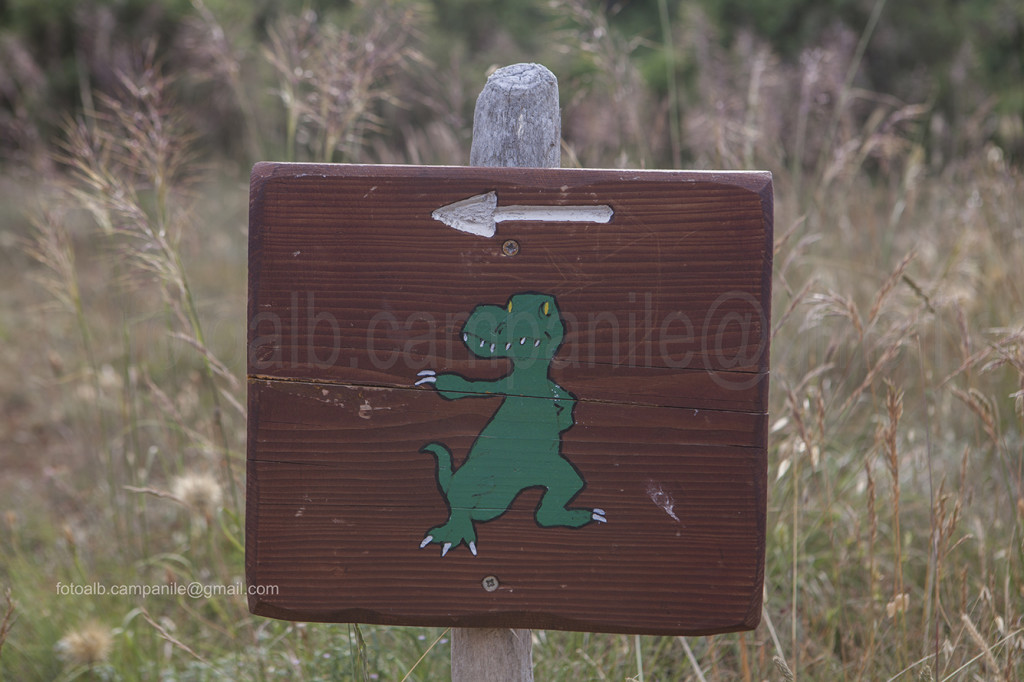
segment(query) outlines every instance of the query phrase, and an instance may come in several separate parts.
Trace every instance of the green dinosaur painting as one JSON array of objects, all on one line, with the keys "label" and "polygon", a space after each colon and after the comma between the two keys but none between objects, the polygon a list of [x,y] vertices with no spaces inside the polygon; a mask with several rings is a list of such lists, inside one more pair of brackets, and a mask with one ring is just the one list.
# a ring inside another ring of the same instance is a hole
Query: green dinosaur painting
[{"label": "green dinosaur painting", "polygon": [[420,450],[437,457],[437,483],[450,511],[447,522],[428,531],[419,547],[440,544],[442,556],[464,542],[473,555],[477,554],[475,523],[491,521],[504,513],[523,489],[545,488],[534,517],[540,527],[560,526],[577,528],[593,522],[606,523],[604,510],[567,506],[586,484],[579,471],[561,454],[561,435],[574,425],[575,396],[549,379],[549,364],[563,341],[564,327],[554,296],[536,293],[521,293],[511,296],[505,306],[479,305],[474,309],[462,328],[462,339],[469,351],[480,358],[508,358],[512,371],[498,380],[471,380],[457,374],[424,370],[415,385],[432,385],[442,397],[449,400],[503,396],[499,407],[475,440],[464,462],[456,470],[450,449],[442,443],[429,443]]}]

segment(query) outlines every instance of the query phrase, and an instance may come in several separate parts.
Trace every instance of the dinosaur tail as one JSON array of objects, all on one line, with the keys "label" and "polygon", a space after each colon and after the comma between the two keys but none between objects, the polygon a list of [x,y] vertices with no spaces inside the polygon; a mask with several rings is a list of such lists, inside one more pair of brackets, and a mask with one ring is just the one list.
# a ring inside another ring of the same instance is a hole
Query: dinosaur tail
[{"label": "dinosaur tail", "polygon": [[446,446],[440,443],[430,443],[421,448],[421,452],[425,452],[433,454],[436,458],[437,462],[437,480],[442,492],[447,493],[453,474],[452,470],[453,466],[452,453]]}]

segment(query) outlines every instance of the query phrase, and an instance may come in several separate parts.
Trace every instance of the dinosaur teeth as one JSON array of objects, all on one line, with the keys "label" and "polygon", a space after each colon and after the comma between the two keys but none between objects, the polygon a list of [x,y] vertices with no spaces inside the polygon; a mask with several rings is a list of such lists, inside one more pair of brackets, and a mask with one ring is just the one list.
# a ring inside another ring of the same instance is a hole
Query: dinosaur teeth
[{"label": "dinosaur teeth", "polygon": [[481,348],[483,348],[485,345],[485,340],[481,339],[479,346]]},{"label": "dinosaur teeth", "polygon": [[540,343],[540,339],[536,339],[538,340],[535,340],[534,347],[538,347]]},{"label": "dinosaur teeth", "polygon": [[509,343],[506,343],[505,350],[508,351],[511,347],[511,342],[507,342]]},{"label": "dinosaur teeth", "polygon": [[520,345],[524,345],[526,340],[526,338],[524,337],[520,339]]},{"label": "dinosaur teeth", "polygon": [[462,338],[464,343],[468,342],[468,333],[463,333]]},{"label": "dinosaur teeth", "polygon": [[489,349],[492,354],[495,350],[495,344],[492,343],[489,348]]}]

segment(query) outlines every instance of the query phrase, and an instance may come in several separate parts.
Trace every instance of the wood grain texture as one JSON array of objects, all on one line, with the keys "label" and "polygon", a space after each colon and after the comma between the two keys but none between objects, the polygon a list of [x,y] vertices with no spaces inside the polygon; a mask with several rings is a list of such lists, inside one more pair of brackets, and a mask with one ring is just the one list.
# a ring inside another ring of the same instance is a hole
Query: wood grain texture
[{"label": "wood grain texture", "polygon": [[[287,619],[420,625],[544,628],[655,634],[705,634],[755,627],[759,620],[764,566],[769,314],[772,241],[770,175],[763,173],[718,173],[262,164],[254,168],[250,208],[249,419],[246,574],[251,584],[277,586],[278,594],[251,598],[253,612]],[[435,460],[419,450],[427,442],[444,441],[460,463],[501,402],[501,396],[447,401],[428,386],[412,386],[422,369],[493,379],[508,373],[507,361],[472,359],[459,337],[461,326],[477,304],[501,304],[523,290],[555,295],[567,330],[549,376],[576,396],[575,424],[562,434],[562,451],[587,482],[572,504],[607,510],[608,522],[577,528],[540,528],[533,518],[542,490],[524,490],[503,516],[478,525],[479,557],[462,548],[441,559],[435,546],[419,550],[425,530],[444,521],[448,510],[435,480]],[[488,191],[497,191],[500,205],[611,205],[616,213],[610,224],[501,223],[493,240],[454,231],[429,217],[440,206]],[[522,247],[514,258],[501,253],[506,238]],[[489,593],[481,583],[495,577],[500,587]]]}]

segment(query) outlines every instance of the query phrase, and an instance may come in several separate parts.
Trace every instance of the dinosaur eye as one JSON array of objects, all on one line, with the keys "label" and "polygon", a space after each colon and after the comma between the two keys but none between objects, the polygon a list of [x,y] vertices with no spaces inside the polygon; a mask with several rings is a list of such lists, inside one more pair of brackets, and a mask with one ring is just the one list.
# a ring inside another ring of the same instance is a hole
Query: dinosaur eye
[{"label": "dinosaur eye", "polygon": [[511,300],[509,300],[507,304],[507,310],[510,314],[512,312],[513,304]]},{"label": "dinosaur eye", "polygon": [[549,313],[550,307],[550,302],[546,301],[545,301],[542,307],[543,314],[546,316],[549,316],[550,312]]}]

